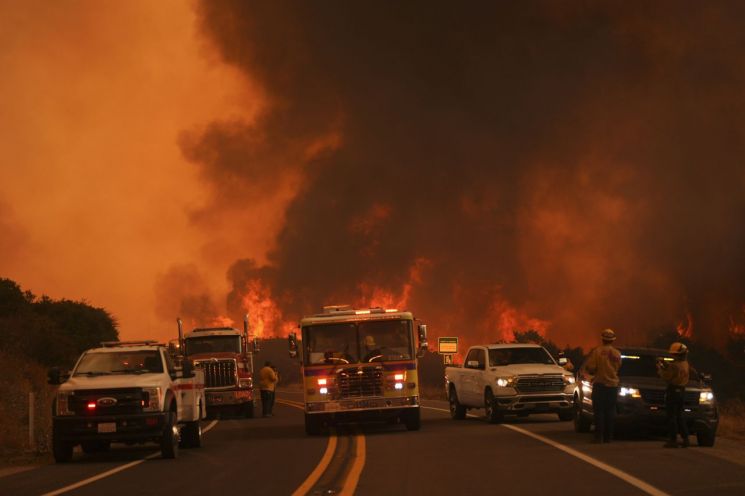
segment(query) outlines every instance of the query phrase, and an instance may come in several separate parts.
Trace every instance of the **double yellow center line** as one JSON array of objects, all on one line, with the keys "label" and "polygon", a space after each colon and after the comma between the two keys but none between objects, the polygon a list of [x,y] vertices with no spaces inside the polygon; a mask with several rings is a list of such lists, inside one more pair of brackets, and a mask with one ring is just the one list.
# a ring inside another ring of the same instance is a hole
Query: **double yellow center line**
[{"label": "double yellow center line", "polygon": [[[346,496],[353,495],[365,464],[366,448],[365,436],[361,432],[338,434],[332,431],[328,438],[328,442],[325,452],[317,466],[300,486],[293,492],[293,496],[303,496],[313,494],[326,494],[331,492]],[[277,398],[276,402],[304,410],[304,404],[299,402]]]}]

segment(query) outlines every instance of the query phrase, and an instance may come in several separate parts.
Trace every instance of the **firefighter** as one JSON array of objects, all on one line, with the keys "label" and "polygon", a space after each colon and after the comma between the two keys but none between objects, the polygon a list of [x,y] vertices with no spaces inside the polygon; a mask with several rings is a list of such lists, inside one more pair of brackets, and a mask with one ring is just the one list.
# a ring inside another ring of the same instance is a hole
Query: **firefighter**
[{"label": "firefighter", "polygon": [[667,448],[678,448],[677,435],[680,434],[682,438],[681,446],[685,448],[689,446],[689,434],[686,419],[684,414],[685,392],[686,385],[689,381],[690,369],[687,359],[688,348],[684,343],[676,342],[671,345],[669,351],[673,358],[672,362],[657,360],[657,369],[659,376],[667,382],[665,401],[668,425],[668,440],[663,446]]},{"label": "firefighter", "polygon": [[621,353],[611,344],[616,340],[615,332],[610,329],[606,329],[601,332],[602,344],[591,351],[586,360],[583,369],[592,375],[592,400],[595,428],[594,443],[610,443],[613,435],[613,428],[619,384],[618,371],[621,364]]},{"label": "firefighter", "polygon": [[273,366],[270,361],[266,361],[264,366],[260,371],[260,391],[262,403],[262,417],[271,417],[273,408],[275,392],[275,387],[278,380],[278,376]]}]

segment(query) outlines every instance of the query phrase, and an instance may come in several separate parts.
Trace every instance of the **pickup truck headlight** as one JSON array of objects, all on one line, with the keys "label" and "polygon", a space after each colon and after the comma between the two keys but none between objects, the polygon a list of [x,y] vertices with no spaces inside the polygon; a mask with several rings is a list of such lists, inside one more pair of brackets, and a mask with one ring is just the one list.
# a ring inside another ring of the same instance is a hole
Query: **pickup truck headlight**
[{"label": "pickup truck headlight", "polygon": [[496,382],[497,386],[502,387],[509,387],[513,386],[515,381],[515,377],[513,376],[511,377],[501,377],[497,378]]},{"label": "pickup truck headlight", "polygon": [[619,391],[619,395],[623,397],[629,396],[633,398],[639,398],[641,397],[640,393],[638,389],[634,388],[621,387]]},{"label": "pickup truck headlight", "polygon": [[576,380],[574,376],[570,375],[564,375],[563,378],[565,385],[572,385],[576,383]]},{"label": "pickup truck headlight", "polygon": [[709,404],[713,403],[714,399],[714,397],[713,392],[709,391],[701,391],[700,394],[699,403],[702,404]]},{"label": "pickup truck headlight", "polygon": [[57,415],[61,416],[65,416],[74,415],[74,412],[70,409],[69,404],[69,400],[70,392],[58,392],[56,399],[56,409]]},{"label": "pickup truck headlight", "polygon": [[146,387],[142,388],[143,394],[143,411],[149,411],[147,412],[157,411],[161,411],[160,398],[160,387]]}]

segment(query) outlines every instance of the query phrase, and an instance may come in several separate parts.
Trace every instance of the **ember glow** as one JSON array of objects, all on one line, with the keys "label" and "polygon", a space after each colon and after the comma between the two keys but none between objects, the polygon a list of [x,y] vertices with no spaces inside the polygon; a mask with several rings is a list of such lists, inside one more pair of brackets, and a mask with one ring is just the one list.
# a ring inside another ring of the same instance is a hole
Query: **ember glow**
[{"label": "ember glow", "polygon": [[[122,317],[124,337],[143,336],[129,325],[147,320],[147,331],[180,315],[203,326],[221,316],[239,323],[246,311],[258,336],[286,335],[303,315],[318,312],[324,304],[407,308],[428,324],[433,336],[460,335],[463,344],[511,339],[515,332],[532,329],[562,345],[594,345],[599,329],[614,327],[622,344],[640,344],[653,329],[677,329],[681,335],[719,346],[745,323],[745,166],[745,62],[744,4],[657,2],[630,7],[625,3],[492,2],[461,8],[451,3],[248,3],[229,1],[183,4],[127,2],[124,8],[163,24],[161,39],[131,32],[126,50],[73,37],[78,22],[102,36],[129,18],[98,13],[74,22],[59,8],[72,53],[86,60],[70,69],[50,55],[38,62],[39,46],[17,53],[3,95],[12,95],[15,121],[41,119],[43,126],[13,124],[10,163],[36,163],[29,173],[4,167],[0,191],[0,225],[12,240],[0,239],[0,269],[35,291],[91,299]],[[175,63],[174,76],[161,85],[132,70],[132,53],[153,57],[152,68]],[[2,7],[16,11],[49,37],[59,19],[31,18],[32,9]],[[78,100],[32,99],[46,90],[65,98],[69,81],[78,82]],[[160,39],[175,40],[191,57],[164,57]],[[48,89],[33,75],[52,66],[63,79]],[[90,60],[111,61],[80,82]],[[34,147],[40,128],[56,146]],[[75,109],[104,108],[100,122]],[[27,28],[20,26],[4,36],[23,41]],[[119,92],[110,92],[106,74],[117,74]],[[19,90],[32,81],[41,86],[28,95]],[[136,87],[148,98],[124,99]],[[54,185],[28,199],[42,181]],[[25,73],[24,60],[37,72]]]}]

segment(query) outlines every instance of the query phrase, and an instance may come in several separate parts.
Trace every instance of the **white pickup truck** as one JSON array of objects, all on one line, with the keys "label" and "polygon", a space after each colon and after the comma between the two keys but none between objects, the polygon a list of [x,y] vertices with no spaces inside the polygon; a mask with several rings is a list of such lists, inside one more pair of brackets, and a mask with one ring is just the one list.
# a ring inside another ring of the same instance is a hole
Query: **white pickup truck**
[{"label": "white pickup truck", "polygon": [[573,420],[573,400],[576,387],[574,376],[556,363],[551,355],[542,346],[531,344],[495,344],[470,347],[463,367],[446,367],[445,385],[452,419],[464,419],[468,409],[484,408],[487,421],[494,423],[501,421],[505,414],[524,416],[534,413],[557,413],[562,421]]},{"label": "white pickup truck", "polygon": [[80,444],[84,454],[109,450],[111,442],[134,443],[152,441],[159,443],[163,458],[176,458],[179,447],[201,447],[201,431],[200,420],[205,417],[204,379],[203,372],[192,368],[191,362],[184,360],[182,367],[176,367],[164,346],[146,340],[145,342],[107,342],[100,348],[91,349],[83,353],[70,373],[62,375],[57,367],[49,370],[48,379],[49,384],[60,384],[53,406],[53,425],[52,436],[53,454],[56,462],[67,462],[72,458],[74,445]]}]

